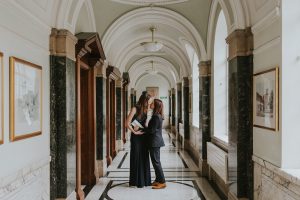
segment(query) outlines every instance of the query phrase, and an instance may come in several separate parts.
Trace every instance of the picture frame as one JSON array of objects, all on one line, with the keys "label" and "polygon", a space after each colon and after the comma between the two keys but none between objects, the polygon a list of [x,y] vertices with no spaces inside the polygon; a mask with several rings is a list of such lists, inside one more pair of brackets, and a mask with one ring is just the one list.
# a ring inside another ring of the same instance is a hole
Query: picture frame
[{"label": "picture frame", "polygon": [[278,131],[279,129],[279,75],[279,71],[278,67],[257,73],[253,75],[253,125],[254,127],[266,129],[274,131]]},{"label": "picture frame", "polygon": [[146,87],[146,90],[148,94],[152,97],[157,98],[159,98],[159,87]]},{"label": "picture frame", "polygon": [[3,71],[4,73],[3,67],[4,69],[3,60],[3,54],[4,53],[0,52],[0,145],[4,143],[4,92],[3,94],[4,90]]},{"label": "picture frame", "polygon": [[10,141],[16,141],[43,134],[42,133],[42,67],[38,65],[29,62],[15,57],[10,57]]}]

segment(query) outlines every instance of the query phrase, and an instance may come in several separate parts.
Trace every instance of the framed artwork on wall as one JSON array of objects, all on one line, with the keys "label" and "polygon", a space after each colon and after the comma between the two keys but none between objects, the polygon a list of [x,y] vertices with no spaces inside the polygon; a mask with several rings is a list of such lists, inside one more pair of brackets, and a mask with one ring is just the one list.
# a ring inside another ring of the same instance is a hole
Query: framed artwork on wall
[{"label": "framed artwork on wall", "polygon": [[279,117],[278,112],[279,108],[278,104],[279,98],[279,70],[277,67],[272,69],[258,73],[254,74],[253,79],[253,126],[255,127],[262,128],[275,131],[278,131]]},{"label": "framed artwork on wall", "polygon": [[37,65],[14,57],[10,57],[10,140],[15,141],[35,136],[42,134],[42,67]]},{"label": "framed artwork on wall", "polygon": [[3,88],[4,90],[3,81],[3,54],[4,53],[0,52],[0,145],[4,143],[4,110],[3,112],[4,106],[4,99]]},{"label": "framed artwork on wall", "polygon": [[159,98],[159,87],[146,87],[146,90],[148,94],[152,97],[157,98]]}]

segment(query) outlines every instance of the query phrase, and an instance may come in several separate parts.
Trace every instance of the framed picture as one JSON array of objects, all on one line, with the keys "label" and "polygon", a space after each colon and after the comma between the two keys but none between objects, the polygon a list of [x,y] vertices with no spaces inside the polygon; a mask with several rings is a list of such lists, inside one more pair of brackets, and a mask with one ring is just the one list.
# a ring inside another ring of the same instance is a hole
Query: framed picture
[{"label": "framed picture", "polygon": [[148,94],[152,97],[157,98],[159,98],[159,87],[146,87],[146,90]]},{"label": "framed picture", "polygon": [[4,143],[4,110],[3,112],[4,106],[4,102],[3,87],[4,89],[3,82],[3,54],[4,53],[0,52],[0,145]]},{"label": "framed picture", "polygon": [[277,131],[279,122],[278,109],[279,109],[278,105],[279,81],[279,72],[278,68],[275,68],[255,74],[254,73],[253,82],[253,126],[256,127]]},{"label": "framed picture", "polygon": [[42,67],[20,59],[14,57],[10,57],[10,140],[15,141],[39,135],[42,133]]}]

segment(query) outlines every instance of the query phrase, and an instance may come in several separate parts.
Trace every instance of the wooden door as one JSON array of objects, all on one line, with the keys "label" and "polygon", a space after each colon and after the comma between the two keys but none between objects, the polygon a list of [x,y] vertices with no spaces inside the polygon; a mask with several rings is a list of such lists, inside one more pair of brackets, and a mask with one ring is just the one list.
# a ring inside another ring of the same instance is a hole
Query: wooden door
[{"label": "wooden door", "polygon": [[95,171],[95,137],[96,133],[95,126],[95,106],[94,101],[95,95],[94,84],[95,86],[94,69],[92,68],[81,68],[80,85],[81,90],[80,93],[80,100],[81,131],[80,135],[81,139],[81,179],[82,185],[93,185],[96,183],[96,179],[94,171]]}]

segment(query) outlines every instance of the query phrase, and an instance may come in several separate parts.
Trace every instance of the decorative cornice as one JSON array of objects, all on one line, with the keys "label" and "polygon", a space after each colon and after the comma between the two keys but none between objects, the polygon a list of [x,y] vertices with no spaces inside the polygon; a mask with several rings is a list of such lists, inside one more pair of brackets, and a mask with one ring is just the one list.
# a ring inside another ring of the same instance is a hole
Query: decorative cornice
[{"label": "decorative cornice", "polygon": [[251,31],[251,28],[246,28],[248,29],[241,29],[233,31],[227,38],[226,41],[229,47],[229,55],[228,60],[232,60],[234,58],[238,56],[248,56],[253,54],[253,35]]},{"label": "decorative cornice", "polygon": [[63,29],[61,29],[59,30],[54,28],[51,30],[49,47],[50,49],[50,55],[59,56],[64,56],[69,58],[74,61],[76,61],[75,50],[75,46],[78,40],[77,39],[70,31]]},{"label": "decorative cornice", "polygon": [[199,64],[199,76],[202,77],[207,76],[211,76],[211,61],[201,61]]},{"label": "decorative cornice", "polygon": [[100,59],[100,64],[95,67],[96,71],[96,75],[97,77],[101,77],[106,79],[106,70],[108,66],[108,65],[107,61],[102,61],[104,60]]},{"label": "decorative cornice", "polygon": [[267,27],[273,23],[277,20],[280,19],[280,8],[278,5],[276,8],[267,15],[264,17],[262,19],[252,26],[252,31],[254,35],[255,35],[267,28]]},{"label": "decorative cornice", "polygon": [[107,71],[106,69],[106,74],[108,78],[115,80],[115,81],[121,78],[121,73],[118,68],[112,66],[108,66]]}]

